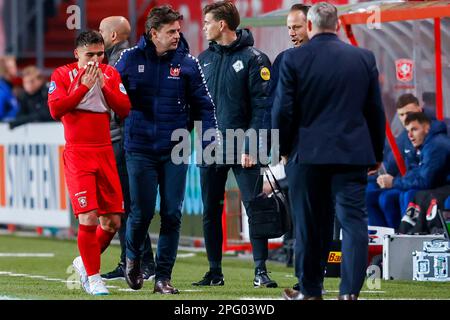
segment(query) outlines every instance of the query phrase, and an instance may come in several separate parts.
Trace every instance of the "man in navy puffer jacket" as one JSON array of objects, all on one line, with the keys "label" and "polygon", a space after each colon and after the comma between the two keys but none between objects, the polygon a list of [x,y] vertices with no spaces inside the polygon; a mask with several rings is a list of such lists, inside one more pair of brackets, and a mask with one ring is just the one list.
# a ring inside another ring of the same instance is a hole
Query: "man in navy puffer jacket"
[{"label": "man in navy puffer jacket", "polygon": [[[383,207],[396,208],[396,212],[400,212],[399,208],[401,203],[403,208],[406,208],[409,201],[417,190],[433,189],[450,183],[450,140],[446,134],[446,128],[444,123],[437,121],[432,123],[428,117],[422,112],[408,114],[406,118],[405,123],[409,139],[413,147],[411,158],[415,156],[417,165],[409,169],[403,177],[394,177],[388,174],[380,175],[377,179],[377,184],[383,189],[392,196],[384,199]],[[394,222],[392,227],[397,228],[399,227],[401,215],[391,218]],[[375,212],[373,207],[371,212]],[[406,212],[402,210],[402,215]]]},{"label": "man in navy puffer jacket", "polygon": [[158,185],[161,198],[161,226],[157,249],[154,292],[162,294],[175,294],[179,291],[171,285],[171,275],[176,257],[181,221],[181,212],[185,191],[187,163],[175,164],[171,158],[171,150],[180,141],[171,141],[173,130],[191,128],[193,120],[202,120],[202,130],[217,129],[214,103],[210,96],[199,64],[196,58],[190,55],[187,43],[180,32],[181,15],[169,6],[162,6],[151,9],[146,21],[146,33],[135,47],[124,51],[116,66],[121,75],[123,83],[131,101],[132,107],[129,117],[125,123],[125,146],[131,198],[131,212],[127,223],[126,246],[126,264],[125,277],[129,286],[136,290],[142,288],[143,282],[140,271],[141,247],[154,214]]}]

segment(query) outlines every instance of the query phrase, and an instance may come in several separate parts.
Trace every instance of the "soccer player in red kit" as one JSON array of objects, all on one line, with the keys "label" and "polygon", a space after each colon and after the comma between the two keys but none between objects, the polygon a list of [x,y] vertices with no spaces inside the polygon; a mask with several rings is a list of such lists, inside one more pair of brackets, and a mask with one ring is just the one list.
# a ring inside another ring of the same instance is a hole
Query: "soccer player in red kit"
[{"label": "soccer player in red kit", "polygon": [[124,213],[122,192],[115,161],[110,135],[109,124],[111,109],[121,118],[127,117],[130,109],[130,103],[119,74],[115,68],[101,63],[104,56],[104,44],[102,36],[97,31],[87,31],[81,33],[77,38],[74,52],[77,62],[57,68],[52,75],[48,96],[48,103],[52,117],[57,120],[62,120],[66,143],[64,153],[64,166],[66,182],[74,212],[79,221],[78,238],[78,246],[80,254],[73,262],[74,269],[79,273],[82,286],[85,291],[93,295],[105,295],[109,294],[100,276],[100,255],[108,246],[120,225],[120,214]]}]

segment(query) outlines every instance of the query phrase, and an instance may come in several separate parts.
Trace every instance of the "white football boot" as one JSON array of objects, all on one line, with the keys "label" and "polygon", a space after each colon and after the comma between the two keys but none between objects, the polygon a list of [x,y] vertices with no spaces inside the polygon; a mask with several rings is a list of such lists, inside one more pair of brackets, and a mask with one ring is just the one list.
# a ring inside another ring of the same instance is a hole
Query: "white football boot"
[{"label": "white football boot", "polygon": [[90,294],[97,296],[108,295],[109,295],[109,292],[104,283],[99,273],[94,275],[88,277],[88,278],[90,290]]},{"label": "white football boot", "polygon": [[88,276],[85,269],[81,256],[77,256],[73,261],[73,266],[77,273],[79,274],[80,278],[80,282],[83,289],[89,294],[91,293],[90,287],[89,285]]}]

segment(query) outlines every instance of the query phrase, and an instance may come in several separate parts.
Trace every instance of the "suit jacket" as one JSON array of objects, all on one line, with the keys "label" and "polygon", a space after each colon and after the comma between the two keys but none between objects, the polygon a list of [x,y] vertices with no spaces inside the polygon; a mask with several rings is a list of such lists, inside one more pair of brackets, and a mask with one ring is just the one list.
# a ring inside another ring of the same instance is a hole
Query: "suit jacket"
[{"label": "suit jacket", "polygon": [[378,72],[374,55],[370,51],[352,46],[342,42],[334,33],[322,33],[315,36],[304,46],[286,51],[281,63],[280,76],[272,113],[272,124],[274,129],[279,129],[280,137],[280,155],[291,155],[298,162],[308,164],[341,164],[369,166],[382,161],[385,136],[385,118],[378,81]]}]

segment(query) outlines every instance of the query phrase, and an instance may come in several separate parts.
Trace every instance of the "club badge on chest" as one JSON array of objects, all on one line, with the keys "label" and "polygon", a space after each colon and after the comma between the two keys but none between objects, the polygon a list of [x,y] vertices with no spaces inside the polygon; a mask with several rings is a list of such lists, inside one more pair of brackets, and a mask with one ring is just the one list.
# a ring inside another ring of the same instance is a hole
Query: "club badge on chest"
[{"label": "club badge on chest", "polygon": [[169,67],[170,68],[169,73],[170,74],[168,78],[170,79],[174,79],[176,80],[180,79],[181,70],[181,66],[179,64],[175,66],[171,64]]}]

